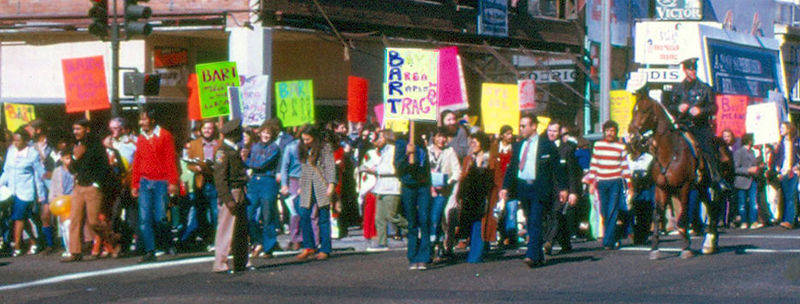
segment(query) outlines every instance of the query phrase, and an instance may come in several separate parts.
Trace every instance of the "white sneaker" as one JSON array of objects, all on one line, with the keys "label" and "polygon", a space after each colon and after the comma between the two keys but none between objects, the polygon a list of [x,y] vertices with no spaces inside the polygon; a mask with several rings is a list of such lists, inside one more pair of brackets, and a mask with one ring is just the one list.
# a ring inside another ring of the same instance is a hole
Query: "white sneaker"
[{"label": "white sneaker", "polygon": [[372,247],[367,247],[366,250],[368,252],[382,252],[389,251],[389,250],[388,246],[373,246],[375,247],[370,246]]},{"label": "white sneaker", "polygon": [[409,270],[418,270],[419,268],[418,264],[416,263],[412,263],[409,268]]}]

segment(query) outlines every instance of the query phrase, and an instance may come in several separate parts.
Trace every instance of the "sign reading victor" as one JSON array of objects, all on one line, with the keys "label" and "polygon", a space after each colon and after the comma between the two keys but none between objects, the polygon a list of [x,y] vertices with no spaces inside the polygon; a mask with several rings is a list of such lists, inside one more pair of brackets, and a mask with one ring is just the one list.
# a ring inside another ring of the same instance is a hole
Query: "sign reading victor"
[{"label": "sign reading victor", "polygon": [[702,20],[702,7],[701,0],[655,0],[655,20]]},{"label": "sign reading victor", "polygon": [[707,39],[708,61],[711,68],[711,75],[713,90],[719,94],[732,95],[744,95],[754,97],[768,98],[768,91],[778,88],[778,74],[777,64],[779,60],[777,51],[731,43],[714,39]]},{"label": "sign reading victor", "polygon": [[383,88],[384,94],[385,115],[387,118],[435,121],[437,116],[438,94],[438,55],[435,50],[386,48],[386,70]]},{"label": "sign reading victor", "polygon": [[294,81],[276,82],[275,86],[276,98],[276,107],[277,115],[285,127],[298,126],[306,124],[314,123],[315,119],[314,109],[313,80],[298,80]]},{"label": "sign reading victor", "polygon": [[478,35],[486,35],[504,37],[508,37],[508,9],[507,5],[508,1],[504,0],[480,0],[479,3],[478,26]]},{"label": "sign reading victor", "polygon": [[229,114],[230,110],[228,99],[228,86],[239,86],[240,79],[235,62],[217,62],[213,63],[195,65],[196,69],[200,102],[200,109],[202,118],[225,116]]}]

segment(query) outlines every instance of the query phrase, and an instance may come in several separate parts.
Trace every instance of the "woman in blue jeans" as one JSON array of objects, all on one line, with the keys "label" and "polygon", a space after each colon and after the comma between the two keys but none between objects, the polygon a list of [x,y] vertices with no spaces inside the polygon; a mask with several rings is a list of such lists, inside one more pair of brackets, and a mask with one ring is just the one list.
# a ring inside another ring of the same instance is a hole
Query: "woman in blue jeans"
[{"label": "woman in blue jeans", "polygon": [[797,138],[795,127],[789,122],[782,122],[780,126],[780,134],[781,138],[771,161],[771,168],[778,173],[778,177],[780,181],[783,198],[783,206],[782,219],[780,226],[787,229],[793,229],[796,221],[797,188],[798,184],[798,174],[800,174],[800,165],[797,164],[800,159],[800,139]]},{"label": "woman in blue jeans", "polygon": [[[263,251],[263,257],[270,258],[277,243],[277,235],[276,230],[279,223],[279,216],[277,206],[278,184],[276,178],[281,158],[281,152],[275,140],[280,129],[279,123],[272,119],[264,123],[258,133],[259,141],[251,146],[250,152],[245,162],[246,166],[252,170],[252,175],[247,186],[247,196],[249,203],[247,210],[249,226],[250,240],[253,247],[251,257],[259,257]],[[259,218],[264,219],[259,226]]]},{"label": "woman in blue jeans", "polygon": [[[300,208],[301,228],[303,235],[303,251],[295,257],[300,260],[305,260],[313,257],[318,260],[326,260],[332,251],[331,242],[330,205],[336,181],[336,170],[331,146],[323,141],[321,134],[315,127],[308,127],[301,132],[301,142],[298,148],[298,153],[301,164],[300,192],[301,200]],[[311,214],[315,204],[318,208],[318,216],[319,236],[321,248],[318,254],[316,250],[311,223]]]},{"label": "woman in blue jeans", "polygon": [[435,247],[436,258],[441,259],[444,253],[444,249],[441,242],[444,236],[442,228],[442,218],[445,208],[453,190],[454,186],[461,174],[461,167],[455,150],[451,147],[446,147],[447,141],[447,130],[443,127],[438,129],[434,134],[432,143],[429,147],[428,151],[428,155],[431,165],[431,194],[432,198],[430,238]]}]

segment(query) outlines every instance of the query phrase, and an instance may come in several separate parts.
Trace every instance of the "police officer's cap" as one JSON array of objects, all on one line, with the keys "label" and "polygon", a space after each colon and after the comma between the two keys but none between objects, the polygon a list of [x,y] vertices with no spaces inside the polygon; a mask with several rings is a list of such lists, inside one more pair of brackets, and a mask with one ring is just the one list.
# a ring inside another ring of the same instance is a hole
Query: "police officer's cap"
[{"label": "police officer's cap", "polygon": [[692,69],[696,69],[697,65],[697,61],[700,59],[696,57],[691,57],[693,58],[689,58],[682,61],[681,64],[683,68]]},{"label": "police officer's cap", "polygon": [[242,133],[241,123],[240,119],[237,118],[229,121],[224,124],[220,131],[225,137],[233,135],[240,134]]}]

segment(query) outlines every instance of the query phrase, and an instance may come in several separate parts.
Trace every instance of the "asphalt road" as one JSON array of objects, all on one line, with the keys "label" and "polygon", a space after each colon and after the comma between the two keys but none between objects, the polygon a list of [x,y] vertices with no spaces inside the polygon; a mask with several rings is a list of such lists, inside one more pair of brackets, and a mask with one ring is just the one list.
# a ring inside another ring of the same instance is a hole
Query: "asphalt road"
[{"label": "asphalt road", "polygon": [[[67,264],[59,263],[57,257],[30,256],[0,259],[0,303],[565,303],[800,303],[800,230],[789,231],[774,227],[756,230],[727,230],[720,238],[721,252],[710,256],[699,255],[689,260],[678,259],[676,236],[669,236],[662,242],[666,257],[657,261],[648,260],[648,248],[628,245],[617,251],[603,251],[597,241],[575,243],[576,250],[569,254],[550,256],[545,267],[530,269],[521,262],[522,250],[492,252],[483,264],[465,264],[465,252],[458,253],[459,260],[449,264],[434,265],[425,271],[409,271],[402,243],[394,242],[392,251],[380,253],[364,253],[364,242],[356,236],[333,242],[338,249],[328,261],[297,262],[289,251],[271,259],[253,260],[254,270],[234,275],[211,273],[211,254],[202,253],[161,256],[156,264],[136,265],[137,257],[98,260]],[[698,250],[702,240],[695,239],[693,247]]]}]

